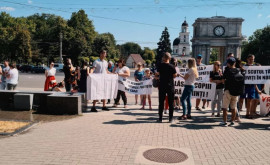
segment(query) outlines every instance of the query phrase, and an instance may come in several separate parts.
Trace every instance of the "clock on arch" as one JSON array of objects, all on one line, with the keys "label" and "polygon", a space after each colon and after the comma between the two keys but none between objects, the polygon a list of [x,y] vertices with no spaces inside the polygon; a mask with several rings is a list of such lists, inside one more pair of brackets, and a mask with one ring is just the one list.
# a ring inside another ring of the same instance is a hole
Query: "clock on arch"
[{"label": "clock on arch", "polygon": [[224,27],[219,25],[220,26],[216,26],[213,31],[214,33],[214,35],[219,36],[223,36],[225,32],[225,28]]}]

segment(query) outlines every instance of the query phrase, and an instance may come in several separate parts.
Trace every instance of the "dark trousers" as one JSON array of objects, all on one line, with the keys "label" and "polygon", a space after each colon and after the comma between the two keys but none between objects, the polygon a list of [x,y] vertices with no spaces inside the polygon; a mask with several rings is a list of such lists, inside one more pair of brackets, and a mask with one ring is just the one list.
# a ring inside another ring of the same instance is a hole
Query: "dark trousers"
[{"label": "dark trousers", "polygon": [[174,89],[172,88],[166,88],[162,87],[164,88],[159,88],[159,119],[162,120],[163,113],[164,107],[164,103],[166,95],[166,93],[168,97],[169,109],[169,119],[170,121],[173,117],[173,113],[174,109],[173,105],[174,99]]},{"label": "dark trousers", "polygon": [[65,86],[66,92],[70,92],[72,87],[72,83],[71,85],[70,83],[65,81]]},{"label": "dark trousers", "polygon": [[125,106],[126,104],[127,106],[127,99],[126,95],[124,91],[118,90],[116,99],[115,100],[115,104],[119,103],[120,99],[120,95],[121,96]]}]

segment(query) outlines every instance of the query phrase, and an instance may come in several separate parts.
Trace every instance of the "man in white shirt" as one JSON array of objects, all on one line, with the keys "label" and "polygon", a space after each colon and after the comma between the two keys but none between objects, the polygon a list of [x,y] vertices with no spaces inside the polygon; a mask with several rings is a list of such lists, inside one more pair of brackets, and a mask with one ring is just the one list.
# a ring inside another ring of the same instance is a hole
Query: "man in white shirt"
[{"label": "man in white shirt", "polygon": [[2,68],[2,71],[0,73],[2,75],[1,80],[0,86],[0,90],[6,90],[7,86],[6,80],[6,76],[9,70],[10,70],[9,65],[9,63],[6,59],[4,62],[4,68]]},{"label": "man in white shirt", "polygon": [[[108,63],[105,59],[107,54],[108,53],[104,50],[103,49],[100,53],[100,57],[95,62],[94,60],[93,67],[93,73],[100,74],[110,74],[110,72],[108,70]],[[96,105],[97,100],[94,100],[93,103],[93,107],[91,108],[91,112],[99,112],[96,109],[95,105]],[[102,110],[108,111],[110,110],[106,107],[105,100],[102,100],[103,104]]]},{"label": "man in white shirt", "polygon": [[7,85],[7,89],[10,90],[15,90],[18,83],[18,70],[16,68],[16,64],[14,63],[10,64],[9,65],[10,69],[6,77],[7,77],[7,82],[6,80]]}]

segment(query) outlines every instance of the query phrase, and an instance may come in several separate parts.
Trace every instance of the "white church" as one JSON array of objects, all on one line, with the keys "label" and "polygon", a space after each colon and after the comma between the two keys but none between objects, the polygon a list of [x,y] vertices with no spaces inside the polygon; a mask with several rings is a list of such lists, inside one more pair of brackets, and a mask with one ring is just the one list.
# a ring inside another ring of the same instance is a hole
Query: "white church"
[{"label": "white church", "polygon": [[173,57],[180,60],[184,63],[190,58],[191,58],[190,52],[190,48],[189,35],[190,33],[188,29],[188,25],[186,21],[186,20],[182,23],[181,32],[179,33],[179,37],[176,38],[173,42],[173,48],[172,57]]}]

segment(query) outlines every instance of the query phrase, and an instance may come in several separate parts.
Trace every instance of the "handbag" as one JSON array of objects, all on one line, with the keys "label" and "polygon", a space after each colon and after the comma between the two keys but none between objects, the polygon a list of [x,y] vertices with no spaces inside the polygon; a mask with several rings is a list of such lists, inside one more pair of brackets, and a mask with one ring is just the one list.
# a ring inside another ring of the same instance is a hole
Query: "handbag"
[{"label": "handbag", "polygon": [[155,79],[155,77],[152,81],[153,85],[154,88],[158,88],[160,83],[160,80],[159,79]]}]

